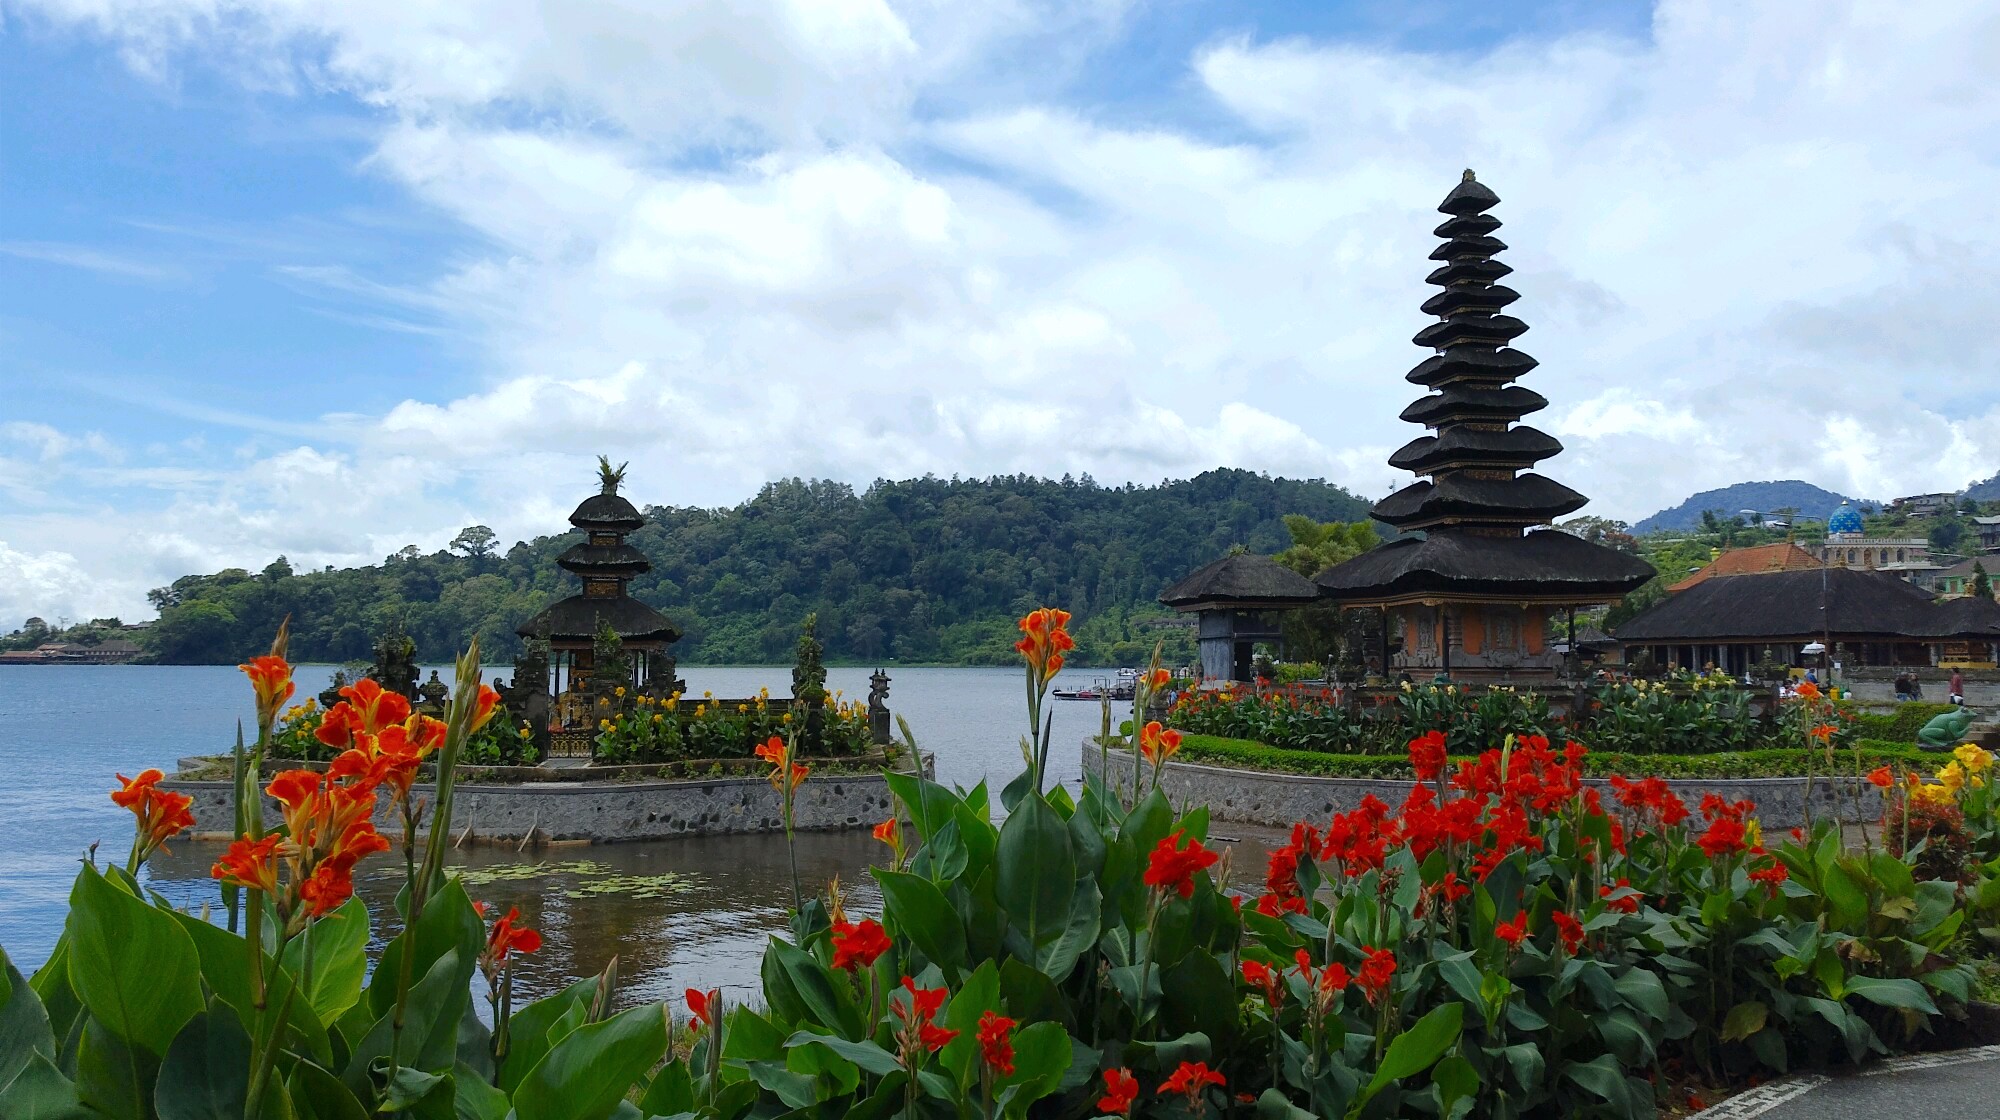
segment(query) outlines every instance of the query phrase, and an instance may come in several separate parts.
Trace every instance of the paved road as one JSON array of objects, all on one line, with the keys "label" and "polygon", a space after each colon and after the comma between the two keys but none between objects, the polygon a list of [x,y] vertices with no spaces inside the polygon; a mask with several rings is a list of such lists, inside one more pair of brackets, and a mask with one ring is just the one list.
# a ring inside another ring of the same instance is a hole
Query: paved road
[{"label": "paved road", "polygon": [[1885,1063],[1861,1075],[1838,1078],[1809,1077],[1767,1086],[1727,1101],[1699,1114],[1698,1120],[1976,1120],[2000,1120],[2000,1045],[1942,1054],[1916,1056]]}]

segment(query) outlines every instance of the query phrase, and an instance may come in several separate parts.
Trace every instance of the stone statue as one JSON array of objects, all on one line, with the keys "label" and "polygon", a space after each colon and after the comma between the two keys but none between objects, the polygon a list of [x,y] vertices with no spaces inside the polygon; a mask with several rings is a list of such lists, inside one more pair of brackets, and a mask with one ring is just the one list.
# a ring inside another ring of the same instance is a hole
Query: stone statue
[{"label": "stone statue", "polygon": [[891,742],[891,714],[886,703],[889,693],[890,678],[884,670],[878,669],[870,676],[870,689],[868,697],[868,717],[872,742],[879,746]]},{"label": "stone statue", "polygon": [[420,701],[419,706],[431,715],[441,714],[449,697],[449,688],[441,680],[437,670],[432,670],[429,679],[419,689]]},{"label": "stone statue", "polygon": [[399,625],[393,624],[374,644],[375,661],[366,674],[388,691],[395,692],[414,702],[420,699],[417,688],[421,670],[415,659],[415,643],[403,631]]},{"label": "stone statue", "polygon": [[1974,721],[1975,713],[1972,709],[1961,707],[1934,717],[1919,730],[1918,739],[1921,746],[1933,750],[1950,750],[1963,741],[1967,730]]},{"label": "stone statue", "polygon": [[340,690],[351,685],[345,670],[336,670],[327,689],[317,695],[322,711],[329,711],[343,700]]}]

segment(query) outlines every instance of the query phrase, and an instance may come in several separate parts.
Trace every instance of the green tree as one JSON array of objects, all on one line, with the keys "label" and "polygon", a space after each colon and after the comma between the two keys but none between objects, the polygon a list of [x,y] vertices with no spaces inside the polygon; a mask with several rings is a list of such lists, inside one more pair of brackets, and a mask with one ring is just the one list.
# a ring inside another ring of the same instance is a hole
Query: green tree
[{"label": "green tree", "polygon": [[451,550],[461,552],[469,559],[477,563],[485,560],[492,554],[497,545],[497,535],[490,527],[483,525],[474,525],[462,529],[453,539],[448,546]]},{"label": "green tree", "polygon": [[1970,593],[1975,596],[1991,600],[1995,599],[1995,591],[1982,562],[1975,560],[1973,567],[1973,577],[1970,587]]}]

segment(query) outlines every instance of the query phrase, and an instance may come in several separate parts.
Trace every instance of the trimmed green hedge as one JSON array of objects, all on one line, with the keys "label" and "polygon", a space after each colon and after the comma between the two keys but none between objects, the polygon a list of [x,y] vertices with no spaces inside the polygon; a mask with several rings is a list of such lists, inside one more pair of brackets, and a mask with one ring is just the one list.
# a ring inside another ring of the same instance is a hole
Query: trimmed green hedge
[{"label": "trimmed green hedge", "polygon": [[1906,702],[1898,705],[1893,715],[1864,712],[1855,714],[1853,722],[1864,739],[1881,740],[1905,744],[1915,744],[1919,730],[1935,716],[1953,710],[1953,706],[1946,703],[1918,702]]},{"label": "trimmed green hedge", "polygon": [[[1333,777],[1408,780],[1413,776],[1407,758],[1395,756],[1327,754],[1270,747],[1254,741],[1192,734],[1183,737],[1179,760],[1271,772]],[[1592,752],[1586,759],[1586,771],[1593,775],[1619,774],[1676,778],[1732,778],[1804,776],[1808,759],[1800,749],[1770,749],[1701,755],[1648,755]],[[1941,755],[1890,742],[1863,740],[1860,746],[1863,768],[1900,763],[1906,768],[1926,773],[1940,764]],[[1854,751],[1843,749],[1836,752],[1836,770],[1847,773],[1854,764]]]}]

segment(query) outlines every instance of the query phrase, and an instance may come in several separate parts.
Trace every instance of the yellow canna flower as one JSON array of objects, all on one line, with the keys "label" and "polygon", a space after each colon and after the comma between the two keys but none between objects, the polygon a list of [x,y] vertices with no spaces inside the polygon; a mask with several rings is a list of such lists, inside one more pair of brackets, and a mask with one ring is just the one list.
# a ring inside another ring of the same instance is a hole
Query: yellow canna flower
[{"label": "yellow canna flower", "polygon": [[626,689],[622,686],[618,686],[614,691],[614,693],[617,697],[622,698],[626,695]]},{"label": "yellow canna flower", "polygon": [[1993,755],[1978,745],[1968,742],[1957,747],[1954,752],[1954,757],[1970,774],[1978,775],[1993,765]]},{"label": "yellow canna flower", "polygon": [[1761,821],[1753,816],[1745,824],[1745,842],[1752,848],[1761,847],[1762,841]]},{"label": "yellow canna flower", "polygon": [[1966,774],[1960,764],[1954,761],[1937,770],[1934,776],[1943,787],[1954,794],[1963,786]]}]

